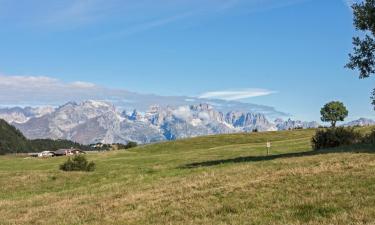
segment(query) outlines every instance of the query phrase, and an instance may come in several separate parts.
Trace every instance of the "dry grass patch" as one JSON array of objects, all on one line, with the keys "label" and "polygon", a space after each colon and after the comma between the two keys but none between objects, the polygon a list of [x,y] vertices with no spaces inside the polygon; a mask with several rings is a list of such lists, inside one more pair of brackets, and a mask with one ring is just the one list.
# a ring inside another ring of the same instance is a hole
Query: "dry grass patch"
[{"label": "dry grass patch", "polygon": [[[89,159],[97,162],[97,171],[90,173],[64,173],[58,171],[58,166],[62,160],[28,161],[23,167],[19,165],[13,168],[6,166],[12,160],[18,163],[21,159],[0,158],[0,162],[6,161],[0,168],[0,186],[2,190],[0,197],[0,224],[298,224],[375,224],[375,155],[368,153],[335,153],[315,155],[302,155],[278,158],[264,158],[264,151],[260,139],[275,136],[277,151],[282,153],[299,152],[303,149],[310,149],[309,143],[303,140],[310,137],[311,131],[292,131],[252,136],[234,135],[215,137],[206,137],[178,142],[146,146],[127,152],[114,152],[101,155],[88,155]],[[216,160],[226,160],[239,156],[256,157],[246,161],[229,160],[224,163],[188,168],[183,166],[192,163]],[[355,149],[367,151],[371,149]]]}]

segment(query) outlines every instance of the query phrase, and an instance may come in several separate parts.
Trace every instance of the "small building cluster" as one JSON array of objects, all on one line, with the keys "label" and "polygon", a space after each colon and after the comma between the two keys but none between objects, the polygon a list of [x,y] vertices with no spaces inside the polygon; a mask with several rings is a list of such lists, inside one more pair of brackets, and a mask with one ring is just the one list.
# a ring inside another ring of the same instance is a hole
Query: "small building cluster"
[{"label": "small building cluster", "polygon": [[68,156],[70,156],[82,154],[87,154],[83,151],[78,149],[58,149],[60,150],[52,151],[45,151],[38,153],[30,153],[29,156],[32,157],[46,158],[51,157]]}]

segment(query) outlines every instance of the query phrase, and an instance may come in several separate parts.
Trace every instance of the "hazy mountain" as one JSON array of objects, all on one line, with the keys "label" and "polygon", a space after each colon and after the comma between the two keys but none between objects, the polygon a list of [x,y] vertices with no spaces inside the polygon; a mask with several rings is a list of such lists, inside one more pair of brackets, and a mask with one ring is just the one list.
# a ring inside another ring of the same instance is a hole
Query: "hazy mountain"
[{"label": "hazy mountain", "polygon": [[[147,143],[206,135],[242,132],[286,130],[300,128],[315,128],[320,125],[316,122],[309,122],[278,119],[271,123],[264,114],[238,110],[226,112],[219,111],[216,106],[208,104],[196,104],[180,106],[167,106],[153,105],[147,111],[127,110],[122,111],[110,103],[102,101],[84,101],[80,103],[70,102],[55,109],[45,108],[10,108],[1,110],[0,118],[3,118],[21,130],[27,138],[34,139],[46,138],[70,140],[84,144],[97,143],[125,143],[131,141],[142,143]],[[365,120],[360,124],[366,124]]]},{"label": "hazy mountain", "polygon": [[360,119],[352,121],[348,123],[344,124],[344,126],[368,126],[375,125],[375,121],[371,119],[364,118],[360,118]]},{"label": "hazy mountain", "polygon": [[41,107],[35,108],[27,107],[23,108],[19,107],[15,107],[11,108],[0,108],[0,117],[10,123],[15,122],[19,123],[23,123],[27,121],[31,118],[38,117],[48,114],[54,111],[55,110],[51,107]]},{"label": "hazy mountain", "polygon": [[153,106],[143,113],[134,110],[129,113],[117,109],[113,104],[101,101],[85,101],[81,103],[69,102],[47,113],[36,113],[38,109],[33,109],[33,113],[28,113],[26,108],[16,108],[4,110],[1,116],[14,125],[24,133],[27,138],[34,139],[43,138],[62,139],[66,139],[86,144],[100,142],[109,143],[135,141],[141,143],[147,143],[166,140],[170,140],[205,135],[251,131],[254,129],[261,131],[276,130],[275,125],[269,122],[263,114],[237,111],[233,112],[223,113],[219,111],[214,107],[208,104],[203,104],[180,106],[176,107],[170,106]]},{"label": "hazy mountain", "polygon": [[164,108],[167,107],[178,107],[182,106],[191,105],[208,104],[213,106],[217,110],[223,113],[227,113],[235,110],[237,111],[259,113],[263,114],[269,118],[273,118],[284,117],[291,116],[287,113],[281,112],[272,107],[268,106],[249,103],[240,102],[236,101],[230,101],[214,99],[205,99],[193,97],[181,96],[165,96],[151,95],[128,92],[126,95],[126,101],[120,100],[111,100],[116,106],[124,110],[130,111],[134,109],[144,112],[148,110],[151,105],[157,105]]},{"label": "hazy mountain", "polygon": [[281,119],[277,119],[273,122],[276,124],[277,130],[288,130],[300,128],[306,129],[309,128],[317,128],[321,125],[315,121],[309,122],[302,121],[298,120],[293,120],[289,119],[286,121],[285,121]]}]

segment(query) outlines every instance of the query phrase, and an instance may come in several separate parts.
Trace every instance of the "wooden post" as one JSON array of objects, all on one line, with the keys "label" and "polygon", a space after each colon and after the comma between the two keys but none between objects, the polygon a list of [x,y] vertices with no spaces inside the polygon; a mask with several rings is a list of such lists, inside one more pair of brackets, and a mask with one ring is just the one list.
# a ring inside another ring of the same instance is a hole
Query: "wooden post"
[{"label": "wooden post", "polygon": [[269,155],[271,146],[271,142],[267,141],[267,157]]}]

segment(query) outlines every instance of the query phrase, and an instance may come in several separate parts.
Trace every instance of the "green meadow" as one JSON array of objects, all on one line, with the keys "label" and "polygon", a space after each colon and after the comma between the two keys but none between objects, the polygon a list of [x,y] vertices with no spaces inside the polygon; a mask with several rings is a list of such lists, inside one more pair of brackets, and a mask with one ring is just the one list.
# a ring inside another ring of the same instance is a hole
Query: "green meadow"
[{"label": "green meadow", "polygon": [[[361,145],[315,152],[311,148],[311,139],[316,130],[295,130],[290,131],[210,136],[141,146],[128,151],[123,150],[103,153],[89,153],[88,159],[95,162],[97,169],[93,172],[62,172],[58,168],[67,158],[36,159],[10,155],[0,157],[0,224],[192,224],[364,224],[375,224],[375,146]],[[266,141],[272,142],[271,155],[266,155]],[[360,128],[362,132],[370,132],[369,128]]]}]

